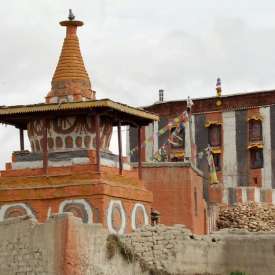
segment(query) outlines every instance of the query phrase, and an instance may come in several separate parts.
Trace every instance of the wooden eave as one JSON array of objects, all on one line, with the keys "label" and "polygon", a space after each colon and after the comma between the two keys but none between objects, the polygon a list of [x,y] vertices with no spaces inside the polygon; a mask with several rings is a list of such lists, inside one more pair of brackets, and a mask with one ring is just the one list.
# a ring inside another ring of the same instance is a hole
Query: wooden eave
[{"label": "wooden eave", "polygon": [[40,118],[47,118],[54,119],[61,116],[76,115],[94,115],[95,113],[99,113],[104,117],[112,118],[114,126],[117,125],[117,121],[120,120],[122,125],[143,126],[155,121],[160,120],[158,116],[152,113],[139,108],[136,108],[107,99],[100,100],[95,100],[76,102],[52,103],[48,104],[44,103],[31,105],[11,106],[0,106],[0,123],[6,124],[25,129],[29,120]]}]

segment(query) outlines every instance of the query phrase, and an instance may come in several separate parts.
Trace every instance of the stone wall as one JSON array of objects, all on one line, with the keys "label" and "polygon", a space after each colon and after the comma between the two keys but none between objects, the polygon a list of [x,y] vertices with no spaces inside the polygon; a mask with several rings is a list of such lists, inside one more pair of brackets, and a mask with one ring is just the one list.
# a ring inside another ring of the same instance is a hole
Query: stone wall
[{"label": "stone wall", "polygon": [[130,235],[122,236],[119,241],[119,246],[123,248],[128,254],[132,253],[132,257],[138,260],[146,270],[150,270],[151,274],[206,275],[229,275],[233,272],[242,272],[248,275],[270,275],[275,274],[275,232],[271,233],[250,233],[246,231],[236,230],[225,230],[204,236],[198,236],[194,235],[182,225],[178,225],[170,227],[160,225],[156,227],[146,226]]},{"label": "stone wall", "polygon": [[146,272],[143,273],[138,262],[130,263],[117,252],[111,259],[107,254],[108,231],[100,224],[83,224],[80,219],[75,217],[69,213],[51,217],[45,224],[39,224],[28,217],[27,216],[8,220],[0,223],[0,275],[89,275],[105,275],[110,274],[114,275],[149,274]]},{"label": "stone wall", "polygon": [[224,231],[203,237],[194,235],[182,225],[178,225],[171,227],[160,225],[156,227],[146,226],[129,235],[118,236],[109,234],[100,224],[83,224],[80,219],[74,217],[70,213],[52,217],[44,224],[38,224],[27,217],[12,219],[0,223],[0,275],[66,275],[70,274],[79,275],[168,275],[228,275],[235,271],[243,272],[247,275],[273,275],[275,270],[275,233],[250,233],[243,231]]},{"label": "stone wall", "polygon": [[11,275],[15,274],[22,275],[36,275],[57,274],[54,272],[57,263],[55,257],[55,239],[56,241],[55,230],[57,224],[50,222],[43,225],[39,225],[29,219],[22,218],[1,222],[0,229],[0,274],[7,275]]}]

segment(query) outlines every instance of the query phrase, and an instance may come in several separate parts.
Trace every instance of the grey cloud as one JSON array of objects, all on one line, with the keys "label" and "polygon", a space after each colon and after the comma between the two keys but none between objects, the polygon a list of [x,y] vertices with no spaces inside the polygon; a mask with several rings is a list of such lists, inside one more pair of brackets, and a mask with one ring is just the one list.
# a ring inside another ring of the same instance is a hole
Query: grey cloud
[{"label": "grey cloud", "polygon": [[[165,88],[165,99],[173,99],[214,95],[216,77],[220,75],[225,93],[275,88],[275,57],[273,53],[275,48],[275,23],[272,11],[275,7],[274,1],[269,0],[263,5],[258,1],[243,0],[234,5],[233,1],[217,0],[199,1],[163,0],[155,1],[102,0],[94,1],[82,0],[78,1],[66,0],[29,1],[14,0],[1,4],[0,53],[0,105],[9,105],[42,102],[50,87],[50,81],[57,63],[64,35],[64,29],[58,25],[58,21],[66,18],[68,8],[73,8],[77,18],[85,20],[85,26],[79,30],[79,35],[83,56],[97,94],[98,98],[108,97],[115,100],[138,106],[151,104],[156,100],[158,88]],[[5,145],[1,152],[0,163],[9,160],[11,151],[17,148],[17,131],[1,127],[0,141]]]}]

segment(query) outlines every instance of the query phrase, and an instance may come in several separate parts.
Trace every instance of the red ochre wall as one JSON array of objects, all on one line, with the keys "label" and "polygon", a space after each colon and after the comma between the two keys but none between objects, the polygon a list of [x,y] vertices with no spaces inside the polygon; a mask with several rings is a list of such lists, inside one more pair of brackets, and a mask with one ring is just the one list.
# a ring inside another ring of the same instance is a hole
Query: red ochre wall
[{"label": "red ochre wall", "polygon": [[[43,169],[28,169],[12,170],[9,166],[7,170],[1,172],[0,183],[0,218],[5,219],[4,215],[8,208],[13,210],[12,215],[21,215],[25,208],[29,209],[38,222],[45,222],[50,214],[55,214],[59,213],[59,207],[64,201],[68,204],[78,204],[81,199],[82,207],[86,207],[92,214],[92,220],[90,215],[89,222],[101,223],[108,228],[107,217],[113,203],[124,213],[118,213],[115,210],[116,215],[111,215],[112,223],[119,227],[124,216],[126,221],[126,226],[123,233],[127,233],[132,231],[132,217],[133,209],[135,209],[136,217],[135,221],[140,227],[145,221],[145,213],[150,224],[150,219],[151,203],[153,199],[152,193],[144,188],[143,182],[139,180],[136,171],[123,171],[123,175],[120,176],[117,168],[101,166],[101,174],[97,173],[94,164],[86,165],[74,165],[66,167],[49,167],[45,176]],[[79,204],[73,210],[78,214]],[[91,150],[91,158],[93,158],[93,151]],[[20,203],[25,205],[18,206]]]},{"label": "red ochre wall", "polygon": [[[48,211],[51,207],[51,214],[58,214],[59,210],[59,205],[65,200],[61,199],[51,199],[49,200],[26,200],[14,202],[12,203],[23,203],[30,207],[38,222],[43,223],[47,221],[48,217]],[[70,198],[66,198],[66,200],[75,199],[84,199],[91,205],[93,213],[93,218],[92,223],[102,223],[107,229],[107,212],[110,200],[112,199],[116,200],[119,198],[112,198],[100,196],[94,196],[92,197],[86,197],[76,198],[74,197]],[[122,204],[125,211],[126,217],[126,227],[124,233],[128,233],[132,231],[131,222],[131,215],[135,202],[128,200],[120,200]],[[145,206],[148,216],[150,215],[151,204],[142,202],[141,203]],[[114,220],[114,223],[120,224],[120,220]],[[116,215],[114,218],[115,219],[119,218]],[[5,205],[1,203],[0,206]]]},{"label": "red ochre wall", "polygon": [[[0,190],[0,206],[21,203],[25,204],[31,211],[38,222],[44,223],[48,218],[49,212],[51,215],[59,213],[59,207],[63,201],[78,200],[85,200],[89,205],[91,209],[93,218],[90,222],[97,223],[102,223],[107,229],[107,217],[109,205],[111,200],[120,201],[126,216],[126,225],[124,233],[128,233],[132,231],[131,215],[135,204],[138,203],[142,204],[145,208],[150,222],[150,214],[152,197],[151,193],[143,189],[133,188],[129,187],[125,188],[116,186],[115,190],[109,190],[109,185],[102,188],[105,190],[106,194],[102,194],[101,186],[86,184],[88,185],[83,185],[69,186],[56,188],[52,187],[44,188],[37,188],[29,190],[24,189],[10,190]],[[121,218],[119,215],[112,217],[113,223],[120,225],[121,221]]]},{"label": "red ochre wall", "polygon": [[[189,228],[196,234],[202,234],[207,233],[207,209],[206,204],[203,198],[203,188],[202,177],[188,165],[182,166],[176,165],[155,164],[155,166],[147,167],[143,168],[142,178],[147,189],[153,192],[153,201],[152,208],[160,212],[160,223],[165,225],[182,224],[186,225]],[[197,195],[197,208],[195,205],[195,190]]]}]

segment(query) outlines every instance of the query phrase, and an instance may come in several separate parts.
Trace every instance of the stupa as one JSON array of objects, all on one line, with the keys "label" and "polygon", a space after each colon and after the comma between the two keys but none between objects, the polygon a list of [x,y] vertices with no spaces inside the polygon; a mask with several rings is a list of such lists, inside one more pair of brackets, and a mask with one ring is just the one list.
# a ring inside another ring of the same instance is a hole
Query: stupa
[{"label": "stupa", "polygon": [[[141,157],[137,169],[133,169],[130,165],[127,158],[122,156],[121,126],[128,125],[136,127],[138,143],[137,150],[139,157],[141,156],[141,128],[159,119],[152,113],[107,99],[96,100],[89,76],[83,62],[76,30],[84,23],[75,19],[71,11],[68,20],[59,23],[66,28],[66,35],[59,60],[51,82],[51,90],[46,96],[45,103],[31,105],[9,106],[0,107],[0,123],[11,125],[19,129],[20,137],[20,150],[13,152],[11,162],[6,164],[6,169],[1,171],[0,182],[0,221],[14,217],[28,214],[41,223],[54,214],[65,212],[72,212],[86,223],[102,223],[113,233],[121,233],[128,232],[140,226],[149,222],[149,214],[152,201],[152,193],[145,188],[141,178],[142,174]],[[119,155],[115,155],[109,151],[109,146],[113,127],[117,127]],[[31,151],[25,150],[24,141],[24,130],[28,135]]]}]

